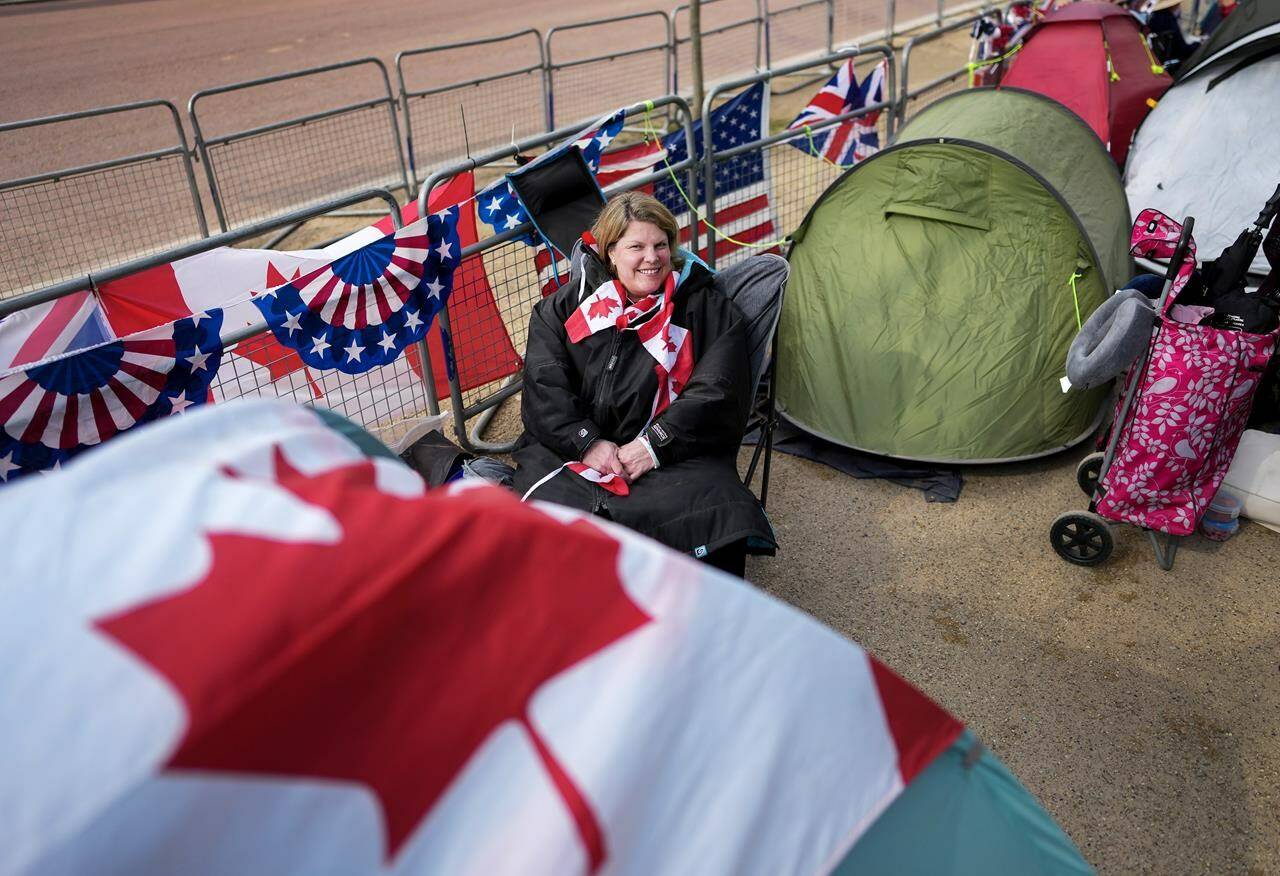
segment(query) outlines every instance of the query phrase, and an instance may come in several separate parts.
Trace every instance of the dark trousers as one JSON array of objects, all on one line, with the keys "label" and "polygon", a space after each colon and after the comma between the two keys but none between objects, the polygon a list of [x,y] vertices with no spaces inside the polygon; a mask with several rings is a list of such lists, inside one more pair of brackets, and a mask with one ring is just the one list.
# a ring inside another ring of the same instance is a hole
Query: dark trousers
[{"label": "dark trousers", "polygon": [[745,576],[746,540],[739,540],[708,554],[700,561],[740,578]]}]

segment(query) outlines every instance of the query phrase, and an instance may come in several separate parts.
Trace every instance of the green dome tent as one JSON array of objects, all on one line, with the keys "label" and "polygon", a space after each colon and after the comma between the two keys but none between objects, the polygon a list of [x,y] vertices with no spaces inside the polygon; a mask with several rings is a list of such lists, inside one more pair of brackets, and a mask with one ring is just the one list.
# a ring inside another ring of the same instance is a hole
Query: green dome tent
[{"label": "green dome tent", "polygon": [[778,398],[785,417],[804,429],[841,445],[900,458],[947,462],[1003,462],[1047,454],[1081,441],[1097,426],[1106,389],[1064,393],[1060,383],[1068,347],[1083,320],[1130,276],[1128,203],[1116,168],[1093,131],[1068,109],[1040,95],[1013,89],[972,89],[940,100],[921,111],[902,129],[895,144],[847,171],[822,194],[793,238],[792,269],[781,323]]}]

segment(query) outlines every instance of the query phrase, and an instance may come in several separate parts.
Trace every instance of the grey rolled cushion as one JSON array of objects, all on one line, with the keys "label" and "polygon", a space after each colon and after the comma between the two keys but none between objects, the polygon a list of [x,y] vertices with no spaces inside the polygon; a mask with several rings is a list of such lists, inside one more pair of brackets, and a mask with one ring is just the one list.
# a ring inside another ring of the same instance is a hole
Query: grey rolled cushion
[{"label": "grey rolled cushion", "polygon": [[1067,376],[1073,388],[1086,389],[1105,384],[1126,370],[1149,344],[1155,317],[1153,302],[1136,289],[1124,289],[1112,296],[1089,317],[1069,348],[1066,365]]}]

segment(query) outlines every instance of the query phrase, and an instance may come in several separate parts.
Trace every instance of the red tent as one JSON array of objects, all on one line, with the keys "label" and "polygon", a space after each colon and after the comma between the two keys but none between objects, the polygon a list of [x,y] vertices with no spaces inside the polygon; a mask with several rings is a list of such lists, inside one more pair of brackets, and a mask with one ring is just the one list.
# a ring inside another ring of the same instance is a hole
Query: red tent
[{"label": "red tent", "polygon": [[1016,87],[1040,93],[1057,100],[1082,118],[1107,146],[1118,166],[1123,167],[1133,134],[1151,107],[1173,82],[1150,53],[1135,17],[1112,3],[1084,0],[1061,7],[1047,15],[1030,33],[1002,76],[1001,87]]}]

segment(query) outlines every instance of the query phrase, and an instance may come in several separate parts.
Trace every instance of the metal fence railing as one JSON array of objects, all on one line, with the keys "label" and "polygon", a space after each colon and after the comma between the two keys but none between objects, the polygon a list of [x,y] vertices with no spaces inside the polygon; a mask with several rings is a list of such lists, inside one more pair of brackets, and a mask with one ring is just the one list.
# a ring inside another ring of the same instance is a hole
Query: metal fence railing
[{"label": "metal fence railing", "polygon": [[[667,14],[654,11],[551,28],[542,40],[535,29],[477,41],[404,51],[397,56],[398,91],[393,94],[387,70],[377,59],[350,61],[200,91],[188,103],[209,200],[224,231],[243,228],[284,212],[316,214],[303,208],[365,188],[408,189],[435,169],[470,154],[483,156],[471,164],[493,177],[519,144],[543,145],[552,141],[535,131],[571,125],[652,94],[673,94],[679,53],[687,50],[687,10]],[[0,300],[153,254],[207,234],[200,189],[178,111],[167,101],[145,102],[0,125],[0,154],[25,156],[14,140],[34,130],[62,132],[61,123],[126,113],[141,120],[144,111],[169,113],[164,148],[48,171],[33,166],[0,183]],[[744,83],[768,78],[776,96],[784,79],[792,92],[828,75],[841,52],[783,66],[769,59],[844,38],[854,21],[863,35],[883,28],[912,2],[952,15],[955,10],[934,0],[886,0],[884,7],[833,0],[710,0],[703,5],[710,79],[761,64],[768,67]],[[963,86],[967,53],[948,42],[976,19],[972,16],[912,37],[902,50],[894,117],[881,124],[900,124],[910,107]],[[755,145],[767,158],[779,227],[787,232],[834,173],[779,138]],[[533,270],[527,246],[502,247],[506,237],[479,251],[496,288],[521,288],[508,310],[523,312]],[[282,119],[261,97],[278,87],[294,88],[293,117]],[[362,73],[370,98],[352,102],[349,81]],[[410,178],[398,117],[402,115],[415,170]],[[468,408],[486,400],[468,388]],[[669,124],[674,104],[668,100],[662,121]],[[95,138],[78,142],[103,151]],[[956,55],[940,67],[935,55]],[[855,7],[870,17],[849,17]],[[523,337],[514,321],[510,337]],[[924,85],[909,85],[913,73]]]},{"label": "metal fence railing", "polygon": [[0,299],[11,297],[93,268],[117,264],[205,235],[207,229],[185,136],[176,106],[165,100],[152,100],[15,122],[0,125],[0,144],[44,126],[58,126],[128,113],[130,122],[141,129],[145,115],[167,110],[166,131],[160,133],[172,146],[0,181]]},{"label": "metal fence railing", "polygon": [[[360,189],[375,188],[410,191],[394,99],[385,65],[375,58],[365,58],[202,90],[191,96],[188,107],[196,142],[222,231],[238,227],[287,210],[294,210]],[[366,67],[375,70],[381,87],[371,99],[211,137],[202,122],[201,105],[207,108],[212,98],[280,84],[305,85],[319,76]]]},{"label": "metal fence railing", "polygon": [[548,75],[543,37],[538,30],[529,29],[505,35],[398,52],[395,60],[411,177],[416,186],[432,168],[468,155],[485,153],[500,145],[537,134],[548,129]]},{"label": "metal fence railing", "polygon": [[902,51],[900,67],[901,77],[896,105],[897,124],[901,126],[905,121],[909,105],[914,105],[917,110],[943,96],[965,88],[969,71],[967,51],[957,53],[958,63],[954,65],[942,65],[943,72],[931,78],[925,84],[912,88],[910,82],[912,53],[918,53],[920,46],[939,40],[959,31],[966,31],[985,15],[983,11],[917,35],[908,40]]},{"label": "metal fence railing", "polygon": [[[863,0],[833,0],[833,41],[835,45],[848,45],[881,38],[888,41],[895,35],[894,24],[894,8],[896,0],[885,0],[881,2],[867,2]],[[925,0],[911,0],[911,2],[925,2]]]},{"label": "metal fence railing", "polygon": [[[759,70],[766,66],[765,9],[763,0],[704,0],[701,5],[702,58],[704,82],[709,85],[748,70]],[[673,69],[672,88],[675,93],[692,94],[692,51],[690,33],[689,4],[676,6],[671,15],[673,45]]]},{"label": "metal fence railing", "polygon": [[771,67],[803,57],[832,52],[834,47],[834,25],[835,5],[833,0],[780,0],[780,2],[766,4],[765,50],[766,66]]},{"label": "metal fence railing", "polygon": [[[711,250],[709,261],[714,265],[730,262],[788,236],[797,229],[816,200],[847,167],[834,165],[829,159],[811,154],[815,142],[830,128],[874,113],[878,114],[876,127],[881,147],[887,144],[894,132],[893,104],[895,65],[892,49],[887,44],[840,50],[823,57],[779,67],[718,85],[707,93],[702,116],[707,119],[728,94],[778,77],[825,71],[853,58],[859,78],[866,76],[876,64],[888,60],[883,101],[812,125],[807,133],[784,129],[726,149],[715,149],[711,128],[703,131],[703,148],[706,160],[702,165],[703,185],[708,194],[706,212],[708,228],[720,227],[720,232],[708,232],[720,241]],[[738,202],[763,196],[769,198],[773,228],[772,240],[752,241],[750,246],[734,246],[732,215],[721,192],[732,189]],[[751,182],[743,184],[741,174],[751,174]]]},{"label": "metal fence railing", "polygon": [[[665,94],[672,88],[672,26],[670,18],[662,12],[653,11],[553,27],[546,34],[546,59],[548,75],[548,129],[596,117],[609,107],[626,105],[652,94]],[[601,52],[601,46],[618,46],[615,51]]]},{"label": "metal fence railing", "polygon": [[[463,264],[446,308],[438,315],[445,344],[445,359],[452,364],[448,375],[456,436],[466,449],[505,452],[511,446],[490,444],[479,436],[500,402],[519,391],[521,362],[511,351],[524,351],[530,311],[541,297],[541,285],[534,249],[521,239],[533,229],[529,223],[497,232],[462,250]],[[426,210],[431,192],[456,176],[506,162],[516,154],[557,144],[578,131],[572,126],[513,144],[436,171],[421,187],[418,198],[419,211]],[[634,104],[626,108],[628,121],[642,121],[646,127],[657,118],[674,117],[689,143],[694,135],[692,116],[686,100],[670,95],[652,101]],[[636,174],[606,190],[606,194],[651,184],[669,173],[680,174],[691,191],[697,183],[696,159],[676,162],[649,173]],[[478,294],[489,296],[501,317],[500,324],[490,321],[465,322],[462,302]],[[485,271],[466,272],[467,260],[479,258]]]},{"label": "metal fence railing", "polygon": [[[222,338],[225,352],[212,388],[215,401],[258,396],[278,397],[306,405],[328,408],[356,421],[391,445],[409,433],[416,421],[439,413],[434,381],[425,340],[394,362],[359,375],[347,375],[335,369],[318,372],[301,366],[296,354],[275,342],[263,319],[252,325],[224,325]],[[57,283],[17,297],[0,301],[0,317],[77,293],[96,290],[113,281],[221,247],[229,246],[368,201],[379,201],[385,206],[396,229],[402,224],[398,200],[386,189],[367,189],[270,219]]]}]

